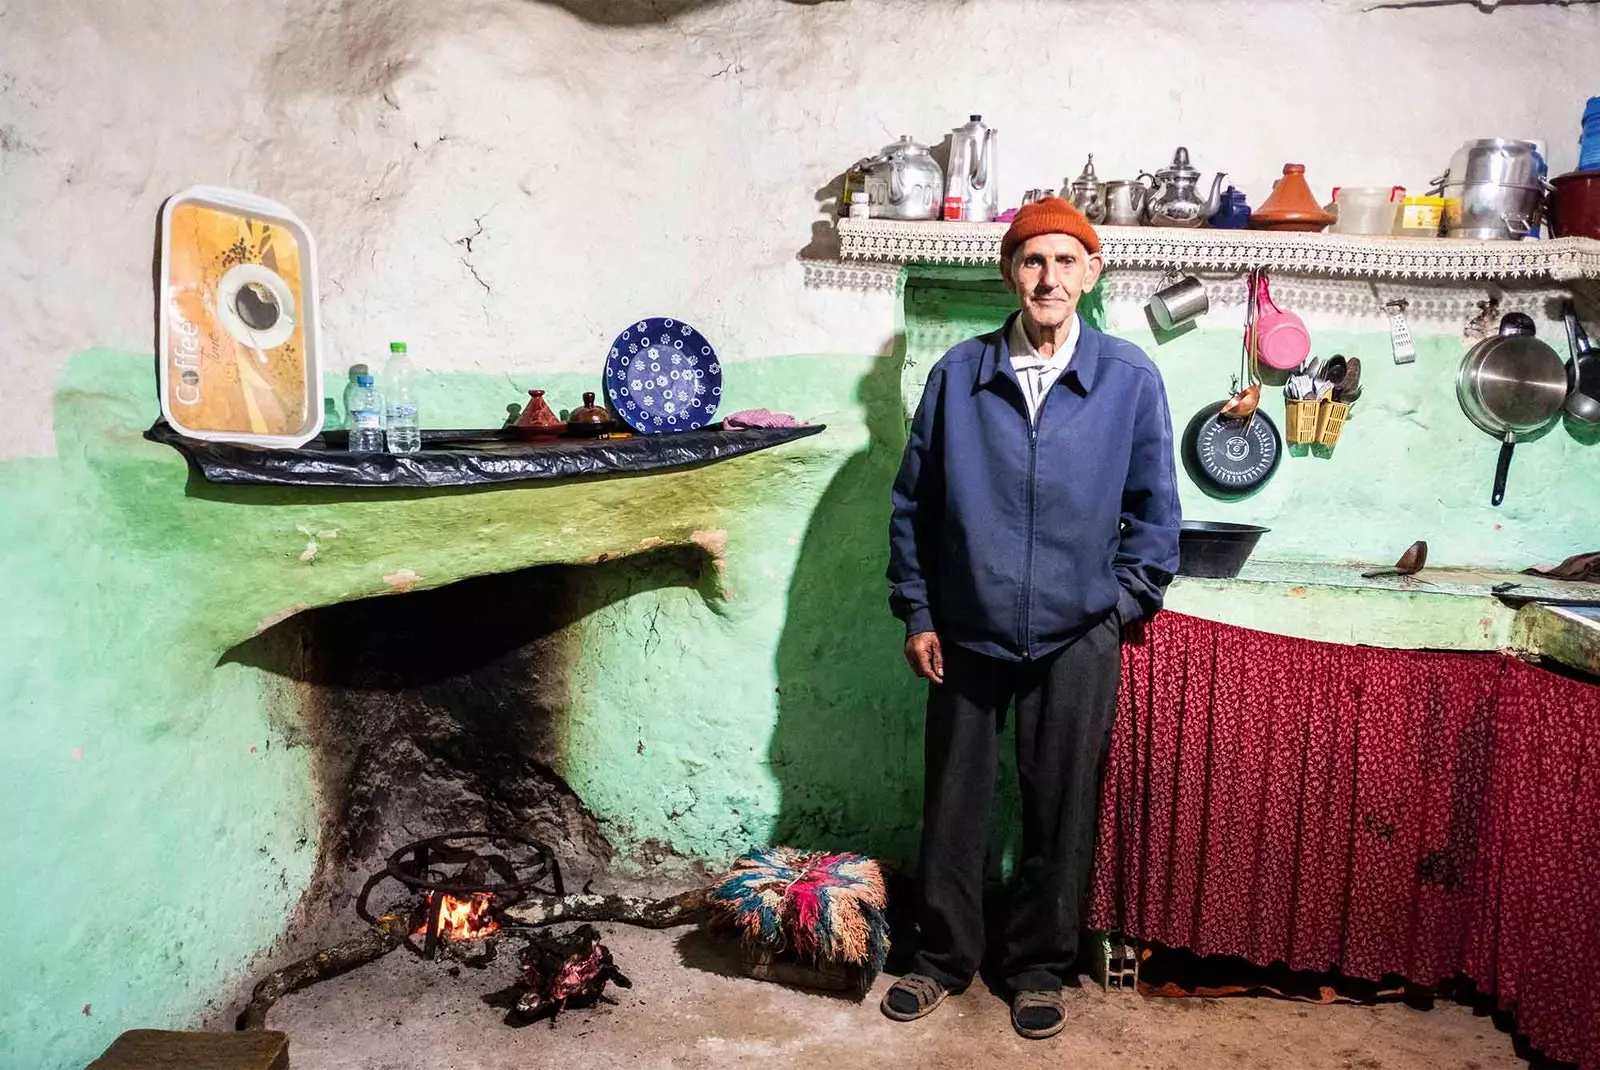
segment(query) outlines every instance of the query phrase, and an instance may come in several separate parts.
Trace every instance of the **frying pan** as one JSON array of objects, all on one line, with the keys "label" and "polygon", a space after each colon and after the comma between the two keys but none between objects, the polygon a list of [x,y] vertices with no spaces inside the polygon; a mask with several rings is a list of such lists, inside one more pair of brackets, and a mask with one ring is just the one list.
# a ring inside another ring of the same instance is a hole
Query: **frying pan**
[{"label": "frying pan", "polygon": [[1518,438],[1543,430],[1558,419],[1568,395],[1568,368],[1551,347],[1534,337],[1534,322],[1526,314],[1514,312],[1503,317],[1498,334],[1475,344],[1464,357],[1456,379],[1457,396],[1463,410],[1476,427],[1503,440],[1490,504],[1498,506],[1503,502],[1510,461]]},{"label": "frying pan", "polygon": [[1573,302],[1569,300],[1563,303],[1562,312],[1566,327],[1571,357],[1568,367],[1569,377],[1569,392],[1564,406],[1568,414],[1580,421],[1591,424],[1600,423],[1600,350],[1595,350],[1578,320]]}]

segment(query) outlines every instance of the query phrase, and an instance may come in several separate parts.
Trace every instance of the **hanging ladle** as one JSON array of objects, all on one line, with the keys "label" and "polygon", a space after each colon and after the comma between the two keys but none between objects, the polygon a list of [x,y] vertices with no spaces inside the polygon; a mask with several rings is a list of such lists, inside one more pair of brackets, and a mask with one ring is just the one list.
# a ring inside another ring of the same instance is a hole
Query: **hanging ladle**
[{"label": "hanging ladle", "polygon": [[[1261,389],[1254,367],[1255,324],[1257,313],[1257,272],[1251,271],[1247,294],[1245,339],[1241,353],[1241,377],[1234,382],[1234,391],[1221,408],[1220,415],[1232,418],[1246,419],[1254,415],[1259,405]],[[1241,380],[1246,384],[1243,389],[1238,389]]]}]

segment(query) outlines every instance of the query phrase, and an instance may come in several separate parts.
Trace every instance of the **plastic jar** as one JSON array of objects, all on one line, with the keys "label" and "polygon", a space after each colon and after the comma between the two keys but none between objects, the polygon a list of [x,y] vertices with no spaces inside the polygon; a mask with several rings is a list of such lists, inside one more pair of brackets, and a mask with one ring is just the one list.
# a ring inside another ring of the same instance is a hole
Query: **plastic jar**
[{"label": "plastic jar", "polygon": [[1404,191],[1402,187],[1341,187],[1335,190],[1334,202],[1337,219],[1330,229],[1334,233],[1365,235],[1387,235],[1393,233],[1397,225]]},{"label": "plastic jar", "polygon": [[1401,203],[1393,234],[1413,238],[1434,238],[1440,236],[1446,200],[1443,196],[1406,196]]}]

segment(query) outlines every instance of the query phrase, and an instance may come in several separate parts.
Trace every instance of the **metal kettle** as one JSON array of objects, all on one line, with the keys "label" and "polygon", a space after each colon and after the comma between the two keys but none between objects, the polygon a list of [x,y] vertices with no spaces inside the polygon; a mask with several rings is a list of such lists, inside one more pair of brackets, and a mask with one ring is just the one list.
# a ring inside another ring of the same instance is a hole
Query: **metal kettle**
[{"label": "metal kettle", "polygon": [[1086,164],[1077,179],[1071,182],[1069,187],[1071,203],[1081,211],[1091,224],[1099,224],[1105,221],[1107,211],[1106,202],[1106,185],[1098,179],[1093,162],[1093,155],[1089,154]]},{"label": "metal kettle", "polygon": [[[1203,197],[1198,192],[1199,171],[1191,167],[1188,149],[1180,146],[1175,153],[1170,166],[1148,176],[1155,182],[1146,204],[1146,220],[1152,226],[1199,227],[1215,214],[1221,202],[1220,188],[1226,172],[1218,172],[1213,179],[1209,194]],[[1141,178],[1148,174],[1141,171]]]},{"label": "metal kettle", "polygon": [[902,135],[899,140],[883,148],[879,155],[860,165],[864,172],[864,191],[869,198],[870,217],[902,220],[934,220],[939,218],[944,190],[944,174],[927,147],[915,141],[908,135]]},{"label": "metal kettle", "polygon": [[951,136],[951,144],[943,214],[946,220],[990,222],[1000,212],[997,178],[997,130],[983,124],[981,115],[972,114],[968,123],[953,129]]}]

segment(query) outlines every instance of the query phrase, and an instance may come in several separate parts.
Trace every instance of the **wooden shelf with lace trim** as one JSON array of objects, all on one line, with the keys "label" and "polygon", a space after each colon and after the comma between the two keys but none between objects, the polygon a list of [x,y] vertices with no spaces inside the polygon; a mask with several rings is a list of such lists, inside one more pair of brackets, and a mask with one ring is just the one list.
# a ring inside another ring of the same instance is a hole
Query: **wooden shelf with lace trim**
[{"label": "wooden shelf with lace trim", "polygon": [[[1600,278],[1600,241],[1584,238],[1508,241],[1414,238],[1258,231],[1105,226],[1097,228],[1108,267],[1237,271],[1261,268],[1278,272],[1330,276],[1456,280],[1547,279],[1563,282]],[[885,263],[997,264],[1005,223],[912,222],[842,219],[837,222],[843,260]]]}]

